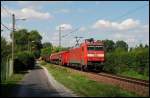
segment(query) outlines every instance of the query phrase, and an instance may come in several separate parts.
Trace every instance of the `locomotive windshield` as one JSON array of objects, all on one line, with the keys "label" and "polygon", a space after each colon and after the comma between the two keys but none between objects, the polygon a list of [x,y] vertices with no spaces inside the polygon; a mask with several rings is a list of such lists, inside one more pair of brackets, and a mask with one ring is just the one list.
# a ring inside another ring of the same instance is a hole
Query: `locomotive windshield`
[{"label": "locomotive windshield", "polygon": [[103,50],[103,46],[90,46],[92,45],[88,46],[88,50],[95,50],[96,51]]}]

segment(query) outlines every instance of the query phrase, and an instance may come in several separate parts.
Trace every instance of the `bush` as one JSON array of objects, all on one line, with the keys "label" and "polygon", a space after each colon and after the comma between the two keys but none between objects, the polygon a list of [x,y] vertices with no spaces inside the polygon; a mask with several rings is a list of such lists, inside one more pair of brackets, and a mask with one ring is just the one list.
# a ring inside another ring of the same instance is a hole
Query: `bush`
[{"label": "bush", "polygon": [[27,70],[33,68],[35,64],[34,56],[33,53],[26,51],[22,52],[18,52],[15,56],[14,65],[14,71],[16,72],[24,70]]},{"label": "bush", "polygon": [[36,50],[33,52],[34,58],[38,59],[40,56],[40,52],[41,54],[40,50]]},{"label": "bush", "polygon": [[140,74],[149,76],[149,51],[148,49],[150,48],[137,48],[139,49],[134,49],[131,51],[130,52],[122,50],[123,49],[117,49],[113,52],[109,53],[106,54],[106,60],[104,68],[104,70],[112,73],[121,73],[125,71],[131,70],[135,71]]}]

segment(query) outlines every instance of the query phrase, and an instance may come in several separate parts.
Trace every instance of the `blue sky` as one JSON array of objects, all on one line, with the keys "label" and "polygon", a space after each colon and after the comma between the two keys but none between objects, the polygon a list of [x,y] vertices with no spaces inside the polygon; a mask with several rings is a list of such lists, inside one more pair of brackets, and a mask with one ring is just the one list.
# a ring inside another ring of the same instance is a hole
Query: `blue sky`
[{"label": "blue sky", "polygon": [[[133,47],[139,44],[139,43],[148,44],[149,42],[149,2],[147,1],[91,1],[68,1],[70,2],[64,1],[2,1],[1,4],[11,13],[15,13],[17,19],[18,18],[27,18],[27,20],[25,21],[17,21],[16,25],[17,29],[25,28],[29,30],[29,31],[34,29],[39,31],[42,36],[43,37],[42,42],[50,42],[54,44],[54,45],[58,45],[58,27],[61,26],[65,28],[62,31],[62,35],[64,35],[68,33],[77,28],[80,28],[74,33],[70,34],[64,38],[62,40],[62,46],[66,47],[69,46],[73,46],[75,43],[75,36],[80,36],[84,37],[82,41],[86,38],[93,38],[102,40],[105,39],[110,39],[115,41],[119,40],[123,40],[127,42],[129,45],[129,47]],[[9,27],[11,27],[11,17],[1,6],[1,17],[2,23]],[[10,40],[9,34],[10,34],[8,30],[2,27],[5,31],[1,32],[1,36],[3,36],[8,40]],[[124,17],[120,16],[124,15]]]}]

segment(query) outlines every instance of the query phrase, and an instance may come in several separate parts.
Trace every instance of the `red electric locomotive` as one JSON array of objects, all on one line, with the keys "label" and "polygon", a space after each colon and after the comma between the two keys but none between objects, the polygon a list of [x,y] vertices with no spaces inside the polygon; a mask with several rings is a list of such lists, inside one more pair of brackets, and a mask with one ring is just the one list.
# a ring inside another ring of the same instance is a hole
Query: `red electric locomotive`
[{"label": "red electric locomotive", "polygon": [[103,63],[105,59],[104,58],[105,54],[104,50],[104,46],[102,42],[100,41],[95,41],[92,39],[88,40],[85,40],[85,42],[80,44],[80,46],[76,47],[73,48],[68,50],[69,51],[63,51],[56,53],[51,54],[50,58],[50,62],[53,63],[61,65],[74,66],[80,67],[83,70],[93,69],[100,70],[103,68]]},{"label": "red electric locomotive", "polygon": [[101,70],[103,68],[104,56],[104,46],[102,42],[100,41],[95,41],[92,39],[90,40],[84,40],[86,41],[79,46],[80,47],[70,49],[69,51],[68,60],[68,64],[70,65],[74,65],[78,66],[82,69],[86,70],[91,69]]}]

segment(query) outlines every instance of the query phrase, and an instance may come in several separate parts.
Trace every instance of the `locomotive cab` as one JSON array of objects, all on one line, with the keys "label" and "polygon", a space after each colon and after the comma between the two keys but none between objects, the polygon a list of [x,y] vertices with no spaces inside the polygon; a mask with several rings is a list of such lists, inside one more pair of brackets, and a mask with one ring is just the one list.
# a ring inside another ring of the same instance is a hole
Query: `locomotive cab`
[{"label": "locomotive cab", "polygon": [[104,56],[104,46],[102,42],[98,42],[92,41],[93,42],[88,42],[87,45],[87,64],[88,68],[93,69],[97,69],[95,70],[99,69],[97,70],[102,70],[103,66],[104,58],[105,54]]},{"label": "locomotive cab", "polygon": [[99,61],[103,62],[104,60],[104,49],[103,45],[88,45],[87,48],[87,53],[88,61]]}]

